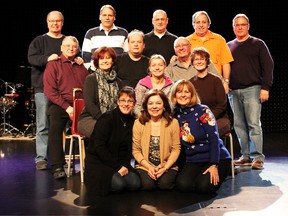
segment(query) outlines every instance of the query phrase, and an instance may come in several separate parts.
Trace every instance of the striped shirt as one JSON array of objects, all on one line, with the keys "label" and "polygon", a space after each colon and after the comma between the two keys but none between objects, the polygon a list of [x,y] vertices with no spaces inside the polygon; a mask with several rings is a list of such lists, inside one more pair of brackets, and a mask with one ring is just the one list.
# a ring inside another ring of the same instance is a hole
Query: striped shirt
[{"label": "striped shirt", "polygon": [[93,54],[96,49],[100,47],[105,46],[114,48],[114,49],[118,55],[123,53],[124,51],[128,51],[128,47],[127,40],[128,33],[126,29],[119,27],[114,25],[112,29],[108,32],[107,32],[102,28],[102,24],[100,24],[100,26],[89,29],[86,33],[83,41],[82,50],[82,55],[84,62],[84,64],[87,69],[91,66],[93,68],[95,68],[93,64]]}]

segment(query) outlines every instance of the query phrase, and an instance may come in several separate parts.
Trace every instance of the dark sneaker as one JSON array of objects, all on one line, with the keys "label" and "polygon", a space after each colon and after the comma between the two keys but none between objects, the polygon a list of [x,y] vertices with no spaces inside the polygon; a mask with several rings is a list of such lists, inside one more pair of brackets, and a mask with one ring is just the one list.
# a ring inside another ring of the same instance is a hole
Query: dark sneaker
[{"label": "dark sneaker", "polygon": [[238,159],[239,160],[234,161],[234,166],[251,166],[252,164],[252,160],[248,158],[244,158],[243,156]]},{"label": "dark sneaker", "polygon": [[67,177],[64,169],[62,168],[58,168],[54,170],[53,175],[54,179],[59,179],[66,178]]},{"label": "dark sneaker", "polygon": [[36,169],[39,170],[47,170],[48,166],[47,162],[45,161],[40,161],[36,162]]},{"label": "dark sneaker", "polygon": [[264,169],[263,165],[263,161],[261,160],[253,160],[252,165],[252,169],[260,170]]}]

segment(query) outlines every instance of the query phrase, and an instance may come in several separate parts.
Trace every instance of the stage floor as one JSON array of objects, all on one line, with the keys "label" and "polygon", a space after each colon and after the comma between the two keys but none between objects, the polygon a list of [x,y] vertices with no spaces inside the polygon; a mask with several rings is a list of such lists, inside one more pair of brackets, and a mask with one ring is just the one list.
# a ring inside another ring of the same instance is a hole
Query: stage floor
[{"label": "stage floor", "polygon": [[[49,170],[45,171],[37,171],[34,164],[35,150],[35,138],[23,137],[14,138],[8,137],[0,137],[0,190],[1,194],[0,199],[0,215],[122,215],[135,215],[139,216],[162,215],[167,215],[224,216],[264,216],[273,215],[282,216],[287,215],[288,191],[288,133],[275,133],[264,135],[265,169],[259,171],[248,168],[237,168],[235,177],[233,180],[230,175],[215,195],[205,195],[190,193],[180,193],[176,190],[170,191],[159,191],[126,193],[88,200],[85,199],[86,190],[85,185],[80,183],[80,177],[79,172],[69,178],[62,180],[54,180]],[[238,148],[235,146],[235,151],[236,157],[239,156]],[[79,168],[77,163],[76,168]]]}]

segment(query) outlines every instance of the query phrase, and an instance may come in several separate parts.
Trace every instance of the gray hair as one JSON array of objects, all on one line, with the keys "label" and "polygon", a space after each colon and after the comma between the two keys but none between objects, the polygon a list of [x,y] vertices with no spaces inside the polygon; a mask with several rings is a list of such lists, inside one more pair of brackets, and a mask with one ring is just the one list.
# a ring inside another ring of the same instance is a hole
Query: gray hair
[{"label": "gray hair", "polygon": [[179,36],[174,42],[174,48],[175,48],[179,40],[184,40],[188,43],[191,44],[189,40],[185,37],[181,36]]},{"label": "gray hair", "polygon": [[244,13],[240,13],[238,14],[233,18],[232,22],[232,26],[234,26],[235,20],[240,17],[245,18],[243,19],[247,19],[246,20],[249,25],[249,19]]},{"label": "gray hair", "polygon": [[129,41],[131,36],[137,34],[139,35],[143,38],[143,42],[144,40],[145,35],[144,32],[137,29],[132,30],[130,33],[129,32],[127,39],[129,43]]},{"label": "gray hair", "polygon": [[200,15],[205,15],[207,17],[208,21],[208,22],[211,26],[211,20],[207,12],[205,11],[199,11],[195,12],[192,16],[192,26],[196,21],[197,17]]},{"label": "gray hair", "polygon": [[116,11],[112,5],[106,4],[108,5],[104,5],[101,7],[99,15],[101,15],[104,8],[108,8],[112,10],[115,17],[116,17]]},{"label": "gray hair", "polygon": [[63,45],[65,41],[66,43],[66,41],[70,40],[76,43],[79,48],[79,43],[78,39],[74,36],[68,35],[70,36],[66,36],[63,40],[62,43]]}]

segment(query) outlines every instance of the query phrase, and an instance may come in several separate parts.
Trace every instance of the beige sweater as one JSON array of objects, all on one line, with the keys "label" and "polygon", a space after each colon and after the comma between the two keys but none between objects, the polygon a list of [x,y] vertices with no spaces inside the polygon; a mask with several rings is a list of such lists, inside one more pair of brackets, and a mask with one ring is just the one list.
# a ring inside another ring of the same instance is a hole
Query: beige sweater
[{"label": "beige sweater", "polygon": [[[160,162],[159,168],[163,167],[168,160],[172,160],[172,161],[176,162],[180,153],[181,144],[180,143],[180,129],[178,121],[175,118],[167,128],[166,125],[166,121],[163,117],[161,120],[160,143]],[[154,166],[153,164],[149,162],[149,150],[151,130],[151,124],[152,123],[148,122],[144,125],[141,124],[138,119],[134,122],[133,131],[133,140],[132,153],[135,159],[138,163],[134,168],[140,168],[146,170],[140,163],[143,159],[147,161]],[[171,168],[178,171],[178,167],[174,164]]]}]

